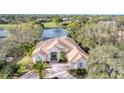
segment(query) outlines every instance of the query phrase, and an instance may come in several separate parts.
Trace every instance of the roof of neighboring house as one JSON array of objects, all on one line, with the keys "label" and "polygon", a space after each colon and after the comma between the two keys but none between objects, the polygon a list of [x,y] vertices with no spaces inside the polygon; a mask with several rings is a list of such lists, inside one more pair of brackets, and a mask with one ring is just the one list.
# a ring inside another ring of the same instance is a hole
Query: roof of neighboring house
[{"label": "roof of neighboring house", "polygon": [[66,37],[67,38],[62,37],[60,38],[56,38],[43,41],[39,42],[36,47],[37,48],[33,51],[32,55],[34,55],[38,53],[40,53],[44,55],[47,55],[50,48],[54,47],[58,47],[56,48],[63,50],[64,53],[65,51],[68,61],[71,62],[73,61],[74,62],[80,59],[81,58],[83,58],[87,59],[88,57],[84,50],[82,50],[79,46],[72,38]]},{"label": "roof of neighboring house", "polygon": [[124,31],[118,31],[116,36],[116,40],[119,42],[124,41]]}]

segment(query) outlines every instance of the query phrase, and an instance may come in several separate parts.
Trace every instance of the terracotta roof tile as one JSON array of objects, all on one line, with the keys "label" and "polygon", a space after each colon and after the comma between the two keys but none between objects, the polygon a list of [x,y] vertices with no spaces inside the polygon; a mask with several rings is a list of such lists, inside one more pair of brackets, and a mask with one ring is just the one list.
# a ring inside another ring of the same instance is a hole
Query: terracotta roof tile
[{"label": "terracotta roof tile", "polygon": [[40,53],[44,55],[48,53],[49,49],[53,47],[58,47],[58,48],[60,47],[56,45],[61,45],[66,49],[62,49],[66,54],[68,61],[69,62],[78,60],[83,57],[83,58],[87,59],[88,57],[85,52],[85,51],[81,49],[77,43],[71,38],[68,37],[64,38],[60,37],[62,38],[56,38],[43,41],[39,42],[36,47],[37,48],[33,51],[32,55],[37,54],[35,53]]}]

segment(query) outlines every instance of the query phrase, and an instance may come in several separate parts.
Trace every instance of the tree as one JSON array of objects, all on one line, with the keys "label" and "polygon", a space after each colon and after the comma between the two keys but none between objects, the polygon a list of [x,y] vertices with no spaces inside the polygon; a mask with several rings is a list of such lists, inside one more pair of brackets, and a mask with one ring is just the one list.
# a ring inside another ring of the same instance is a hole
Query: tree
[{"label": "tree", "polygon": [[41,30],[43,29],[39,28],[35,28],[34,26],[36,26],[30,23],[26,23],[28,24],[20,24],[13,28],[9,28],[7,29],[8,31],[8,36],[2,40],[2,46],[0,48],[0,60],[5,58],[8,57],[14,57],[14,59],[17,59],[25,55],[31,54],[31,52],[32,52],[37,41],[41,40],[41,35],[42,31]]},{"label": "tree", "polygon": [[74,22],[69,23],[67,27],[67,28],[72,30],[73,31],[78,30],[76,29],[80,28],[80,24],[78,22],[72,21]]},{"label": "tree", "polygon": [[4,76],[2,76],[6,79],[10,79],[9,78],[11,79],[17,72],[19,68],[19,67],[20,66],[15,63],[8,63],[10,64],[6,65],[6,70],[5,68]]},{"label": "tree", "polygon": [[82,26],[81,27],[81,28],[75,30],[71,30],[71,29],[68,31],[70,36],[74,38],[81,47],[85,47],[90,49],[93,48],[94,48],[99,45],[111,44],[115,42],[114,38],[113,37],[115,36],[116,32],[115,33],[116,29],[114,29],[114,27],[110,25],[108,26],[101,24],[97,24],[93,23],[91,24],[86,24]]},{"label": "tree", "polygon": [[74,38],[74,36],[76,32],[76,29],[77,31],[80,27],[80,24],[79,23],[74,21],[74,22],[69,23],[67,26],[67,27],[69,31],[69,35]]},{"label": "tree", "polygon": [[89,18],[85,16],[80,16],[79,19],[79,21],[80,19],[83,24],[84,25],[88,23],[89,22]]},{"label": "tree", "polygon": [[89,58],[88,63],[88,68],[87,66],[88,72],[88,77],[91,78],[98,78],[96,79],[101,78],[123,78],[124,76],[124,51],[118,51],[120,50],[112,45],[104,45],[102,46],[98,46],[94,49],[90,50]]},{"label": "tree", "polygon": [[38,72],[41,79],[45,78],[47,74],[47,70],[45,69],[49,68],[48,64],[40,60],[41,61],[37,61],[37,64],[34,65],[34,69]]},{"label": "tree", "polygon": [[61,21],[62,20],[58,17],[55,17],[51,20],[57,25],[55,26],[59,25],[59,24]]}]

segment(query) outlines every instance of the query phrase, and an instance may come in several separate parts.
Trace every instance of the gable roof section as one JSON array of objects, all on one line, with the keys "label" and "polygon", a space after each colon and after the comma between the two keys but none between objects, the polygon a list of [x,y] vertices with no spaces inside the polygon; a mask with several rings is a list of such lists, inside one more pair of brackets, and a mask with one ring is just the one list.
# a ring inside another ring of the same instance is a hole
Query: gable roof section
[{"label": "gable roof section", "polygon": [[[66,38],[60,37],[62,38],[56,38],[43,41],[39,42],[36,47],[37,48],[33,51],[32,55],[34,55],[38,53],[40,53],[44,55],[47,55],[49,51],[49,49],[53,47],[57,47],[59,49],[63,50],[63,52],[65,52],[69,63],[70,62],[75,61],[81,58],[83,58],[87,59],[88,57],[84,50],[82,50],[76,42],[71,38],[67,37]],[[58,46],[62,45],[61,46],[61,47]]]}]

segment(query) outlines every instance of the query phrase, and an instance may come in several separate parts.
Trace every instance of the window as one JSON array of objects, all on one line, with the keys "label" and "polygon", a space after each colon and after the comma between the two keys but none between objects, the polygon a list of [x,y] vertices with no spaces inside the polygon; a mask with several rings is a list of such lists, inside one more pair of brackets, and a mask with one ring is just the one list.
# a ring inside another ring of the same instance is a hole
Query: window
[{"label": "window", "polygon": [[83,63],[79,63],[79,67],[83,67]]},{"label": "window", "polygon": [[38,59],[40,59],[40,56],[37,56]]},{"label": "window", "polygon": [[36,58],[37,62],[38,61],[42,60],[41,56],[39,55],[37,55]]}]

